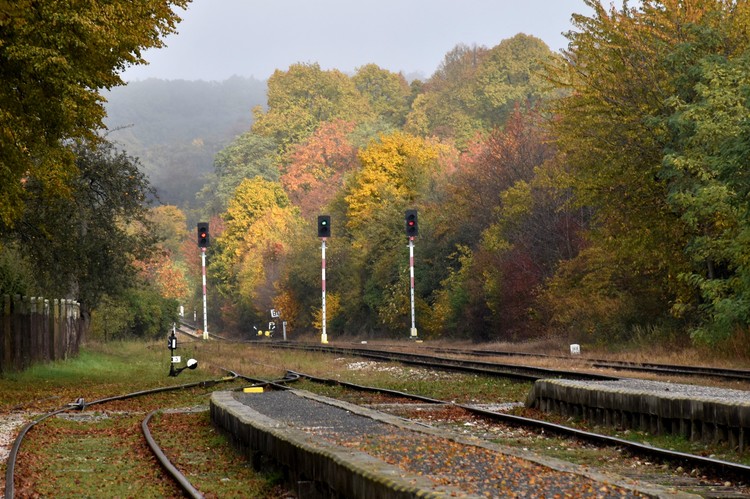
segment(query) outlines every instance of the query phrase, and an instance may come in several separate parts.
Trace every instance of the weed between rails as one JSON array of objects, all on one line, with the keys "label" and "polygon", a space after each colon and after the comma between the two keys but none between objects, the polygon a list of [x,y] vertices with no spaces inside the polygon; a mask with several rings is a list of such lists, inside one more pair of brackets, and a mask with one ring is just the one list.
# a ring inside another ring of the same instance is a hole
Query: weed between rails
[{"label": "weed between rails", "polygon": [[176,495],[174,486],[162,472],[140,433],[140,418],[132,415],[107,417],[94,423],[54,418],[35,427],[24,440],[18,461],[15,486],[19,497],[167,497]]}]

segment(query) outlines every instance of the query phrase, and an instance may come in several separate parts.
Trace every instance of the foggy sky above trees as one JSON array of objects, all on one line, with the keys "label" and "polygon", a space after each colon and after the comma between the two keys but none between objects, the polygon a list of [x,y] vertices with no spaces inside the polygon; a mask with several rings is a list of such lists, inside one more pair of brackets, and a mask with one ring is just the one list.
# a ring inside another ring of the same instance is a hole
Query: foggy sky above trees
[{"label": "foggy sky above trees", "polygon": [[458,44],[492,46],[520,32],[539,37],[555,52],[568,45],[562,33],[571,29],[570,18],[573,13],[589,13],[582,0],[403,0],[354,1],[344,0],[193,0],[187,11],[177,11],[183,20],[178,26],[179,33],[167,37],[165,48],[144,52],[149,65],[129,68],[123,75],[126,82],[151,78],[220,81],[235,75],[267,79],[275,69],[285,70],[294,63],[319,63],[322,68],[353,72],[358,67],[372,62],[391,71],[427,78],[433,73],[448,52]]}]

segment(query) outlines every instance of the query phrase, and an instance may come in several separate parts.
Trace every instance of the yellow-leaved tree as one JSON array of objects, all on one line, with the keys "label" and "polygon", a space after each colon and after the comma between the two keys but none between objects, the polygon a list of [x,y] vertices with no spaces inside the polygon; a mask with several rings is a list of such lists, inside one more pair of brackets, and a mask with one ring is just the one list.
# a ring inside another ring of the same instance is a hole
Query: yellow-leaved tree
[{"label": "yellow-leaved tree", "polygon": [[220,293],[227,300],[223,307],[226,316],[244,320],[263,320],[274,305],[274,298],[277,293],[277,284],[285,258],[299,222],[298,212],[289,202],[288,198],[280,184],[257,177],[243,180],[236,190],[223,217],[227,228],[217,239],[211,263],[212,276],[216,279]]},{"label": "yellow-leaved tree", "polygon": [[[360,275],[339,277],[349,281],[341,297],[343,315],[354,317],[357,313],[371,320],[378,317],[378,324],[372,323],[368,327],[395,330],[398,324],[406,325],[409,311],[408,288],[408,256],[404,224],[404,209],[423,207],[420,217],[420,230],[424,233],[430,227],[427,205],[447,167],[446,158],[452,158],[452,148],[434,141],[399,132],[395,132],[373,141],[358,154],[361,168],[349,184],[344,200],[346,212],[346,229],[352,241],[349,258],[359,263]],[[368,312],[345,310],[348,304],[364,305]]]}]

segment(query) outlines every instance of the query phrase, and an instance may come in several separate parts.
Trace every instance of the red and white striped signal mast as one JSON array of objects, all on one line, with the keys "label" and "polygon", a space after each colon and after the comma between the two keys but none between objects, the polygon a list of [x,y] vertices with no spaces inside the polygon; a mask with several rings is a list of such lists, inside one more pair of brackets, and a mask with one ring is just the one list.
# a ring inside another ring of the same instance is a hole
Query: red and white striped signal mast
[{"label": "red and white striped signal mast", "polygon": [[206,278],[206,249],[209,244],[209,224],[205,222],[200,222],[197,224],[198,238],[198,246],[201,250],[202,278],[203,306],[203,320],[204,324],[203,331],[203,339],[205,340],[209,339],[207,320],[207,301]]},{"label": "red and white striped signal mast", "polygon": [[321,339],[321,343],[326,344],[328,343],[326,331],[326,249],[326,241],[328,237],[330,237],[331,232],[329,215],[319,215],[317,221],[318,235],[321,239],[322,263],[322,279],[321,283],[322,293],[322,309],[321,324],[322,328]]},{"label": "red and white striped signal mast", "polygon": [[411,325],[410,334],[410,339],[416,340],[418,337],[415,322],[415,303],[414,286],[415,282],[414,271],[414,240],[418,233],[418,221],[417,210],[413,209],[405,211],[405,228],[409,243],[410,286]]}]

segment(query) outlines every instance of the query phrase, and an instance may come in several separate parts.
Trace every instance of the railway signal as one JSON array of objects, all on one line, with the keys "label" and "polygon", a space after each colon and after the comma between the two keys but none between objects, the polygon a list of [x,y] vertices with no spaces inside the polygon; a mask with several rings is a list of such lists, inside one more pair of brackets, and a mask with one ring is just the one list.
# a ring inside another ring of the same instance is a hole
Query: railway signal
[{"label": "railway signal", "polygon": [[330,224],[331,223],[329,215],[319,215],[317,221],[318,233],[318,237],[325,238],[330,237],[331,233]]},{"label": "railway signal", "polygon": [[406,210],[405,215],[405,226],[406,234],[410,239],[418,235],[418,221],[417,210],[412,209],[410,210]]},{"label": "railway signal", "polygon": [[208,247],[209,243],[209,224],[205,222],[199,222],[197,225],[198,247],[203,248]]}]

